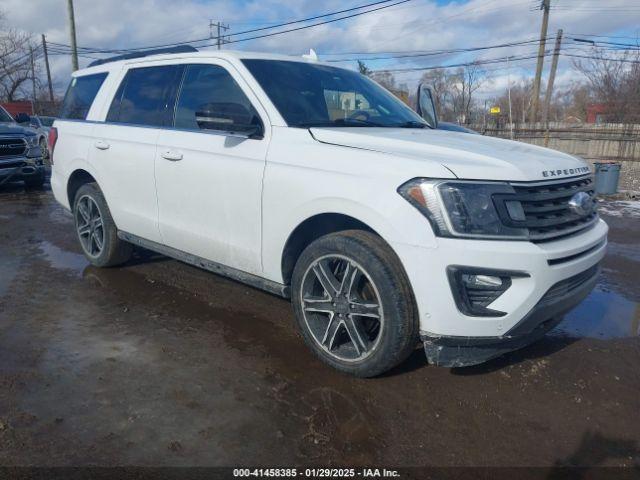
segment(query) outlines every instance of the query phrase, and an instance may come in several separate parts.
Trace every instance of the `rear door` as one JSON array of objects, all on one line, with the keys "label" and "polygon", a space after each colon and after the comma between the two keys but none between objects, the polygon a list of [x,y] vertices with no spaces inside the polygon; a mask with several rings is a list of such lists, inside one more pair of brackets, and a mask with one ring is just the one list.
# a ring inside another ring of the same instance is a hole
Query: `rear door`
[{"label": "rear door", "polygon": [[182,74],[183,67],[176,65],[161,65],[129,68],[122,72],[122,81],[108,109],[105,123],[96,124],[93,134],[93,144],[90,148],[92,163],[99,172],[101,185],[118,229],[157,242],[161,241],[158,225],[158,210],[154,172],[154,165],[157,141],[161,129],[171,124],[176,93]]},{"label": "rear door", "polygon": [[88,157],[93,140],[94,122],[86,121],[93,107],[95,99],[108,76],[108,71],[98,73],[73,77],[65,95],[56,124],[58,135],[56,146],[56,158],[59,160],[52,165],[51,182],[52,190],[57,200],[62,204],[71,208],[74,199],[67,199],[67,182],[78,160],[85,161]]},{"label": "rear door", "polygon": [[205,64],[188,63],[177,99],[173,129],[164,131],[159,138],[156,159],[156,173],[160,226],[163,242],[172,247],[247,272],[256,274],[261,272],[261,205],[262,181],[270,133],[269,128],[263,128],[263,138],[248,138],[213,129],[203,118],[204,113],[220,105],[249,112],[253,121],[268,126],[266,113],[240,75],[224,61],[212,60]]}]

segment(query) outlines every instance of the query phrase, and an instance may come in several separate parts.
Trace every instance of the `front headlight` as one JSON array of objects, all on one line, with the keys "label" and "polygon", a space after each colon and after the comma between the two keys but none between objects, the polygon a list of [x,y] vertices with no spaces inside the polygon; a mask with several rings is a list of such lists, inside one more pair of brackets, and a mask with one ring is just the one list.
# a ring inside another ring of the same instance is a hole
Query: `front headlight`
[{"label": "front headlight", "polygon": [[[428,218],[434,228],[436,235],[448,237],[462,237],[496,239],[528,239],[528,229],[510,227],[503,224],[498,214],[493,196],[515,194],[513,189],[508,183],[492,182],[480,182],[453,180],[443,180],[415,179],[401,186],[397,191]],[[518,202],[514,202],[514,208],[521,207]]]},{"label": "front headlight", "polygon": [[39,145],[38,139],[37,135],[29,135],[25,136],[25,138],[26,141],[28,146],[31,147],[38,147]]}]

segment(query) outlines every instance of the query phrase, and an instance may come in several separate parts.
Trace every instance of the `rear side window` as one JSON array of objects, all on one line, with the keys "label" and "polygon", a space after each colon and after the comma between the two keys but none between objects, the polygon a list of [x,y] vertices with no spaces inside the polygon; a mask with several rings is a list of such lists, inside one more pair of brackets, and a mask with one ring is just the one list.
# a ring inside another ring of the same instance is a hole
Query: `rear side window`
[{"label": "rear side window", "polygon": [[184,67],[176,65],[168,66],[135,68],[128,71],[114,98],[107,115],[107,121],[111,122],[160,127],[171,126],[176,94]]},{"label": "rear side window", "polygon": [[96,74],[77,77],[72,78],[71,82],[67,90],[59,116],[62,119],[68,119],[85,120],[98,91],[109,73],[105,72]]},{"label": "rear side window", "polygon": [[240,123],[256,125],[260,124],[259,116],[250,101],[228,71],[222,67],[213,65],[188,65],[176,107],[174,127],[176,128],[194,130],[212,128],[207,120],[213,115],[211,111],[224,114],[232,123],[234,119]]}]

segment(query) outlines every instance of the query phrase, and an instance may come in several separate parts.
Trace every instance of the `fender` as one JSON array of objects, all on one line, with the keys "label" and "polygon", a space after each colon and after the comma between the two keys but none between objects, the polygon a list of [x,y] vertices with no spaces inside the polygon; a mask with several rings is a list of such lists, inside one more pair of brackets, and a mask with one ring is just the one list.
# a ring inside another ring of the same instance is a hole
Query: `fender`
[{"label": "fender", "polygon": [[[427,220],[414,208],[399,195],[397,202],[386,202],[388,207],[383,210],[351,199],[336,197],[323,197],[312,200],[297,207],[287,216],[286,223],[280,223],[272,228],[263,228],[263,246],[262,253],[264,273],[265,277],[279,282],[283,282],[281,264],[285,247],[291,235],[299,225],[312,217],[323,214],[341,214],[352,218],[366,225],[378,234],[387,244],[402,243],[426,247],[435,248],[435,236]],[[423,224],[425,228],[417,229],[409,229],[403,228],[406,222]],[[384,211],[394,212],[389,214]]]}]

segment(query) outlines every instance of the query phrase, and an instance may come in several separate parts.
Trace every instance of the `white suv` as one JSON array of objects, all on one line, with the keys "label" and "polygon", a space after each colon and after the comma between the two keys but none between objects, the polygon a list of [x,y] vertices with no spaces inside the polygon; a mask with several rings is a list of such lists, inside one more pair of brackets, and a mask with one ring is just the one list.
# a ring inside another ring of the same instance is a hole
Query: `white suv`
[{"label": "white suv", "polygon": [[96,266],[112,266],[126,262],[136,244],[291,299],[298,329],[307,344],[323,362],[356,376],[375,376],[401,363],[422,339],[429,363],[447,366],[473,365],[521,347],[541,337],[593,289],[606,245],[607,226],[595,212],[591,171],[582,160],[555,151],[506,140],[435,129],[402,102],[365,76],[311,59],[228,51],[137,55],[102,61],[74,74],[49,142],[53,155],[52,186],[56,199],[73,213],[78,238],[88,259]]}]

